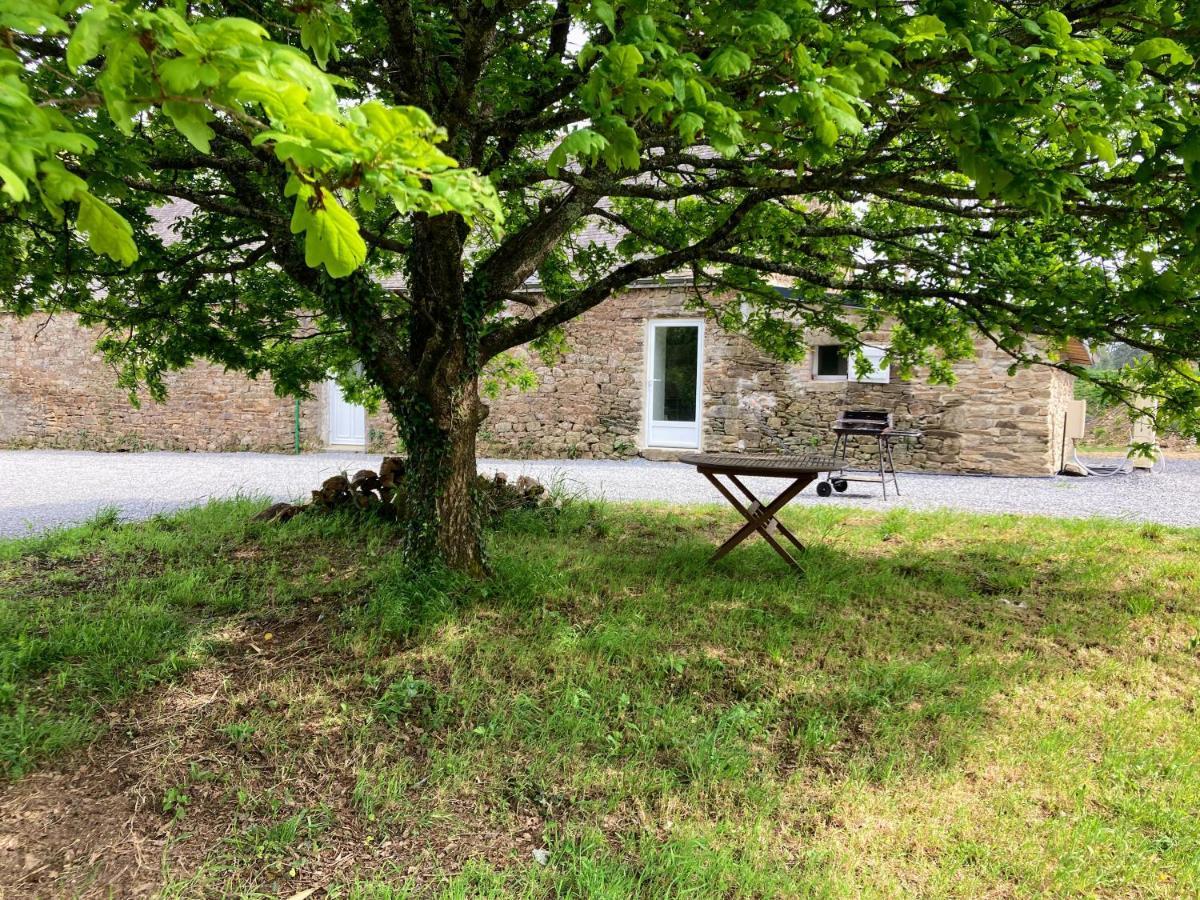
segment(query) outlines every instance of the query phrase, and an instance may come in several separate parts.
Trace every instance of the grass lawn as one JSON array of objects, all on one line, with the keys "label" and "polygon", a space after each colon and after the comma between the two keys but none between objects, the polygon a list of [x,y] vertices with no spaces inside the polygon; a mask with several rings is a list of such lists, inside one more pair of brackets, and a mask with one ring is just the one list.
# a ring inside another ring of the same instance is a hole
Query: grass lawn
[{"label": "grass lawn", "polygon": [[417,896],[773,897],[782,896],[1196,896],[1200,883],[1200,530],[1024,518],[806,508],[784,517],[811,544],[805,576],[791,575],[763,542],[754,540],[711,569],[705,557],[736,523],[720,509],[583,505],[511,516],[489,537],[496,576],[484,584],[406,573],[388,526],[344,518],[301,517],[285,525],[252,524],[253,502],[218,504],[132,526],[108,518],[39,539],[0,543],[0,896],[303,896],[378,899]]}]

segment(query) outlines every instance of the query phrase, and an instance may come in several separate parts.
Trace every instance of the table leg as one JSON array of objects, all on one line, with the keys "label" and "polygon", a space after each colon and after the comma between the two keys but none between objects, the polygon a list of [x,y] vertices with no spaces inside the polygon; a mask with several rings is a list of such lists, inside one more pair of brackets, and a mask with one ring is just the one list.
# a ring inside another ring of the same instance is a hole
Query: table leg
[{"label": "table leg", "polygon": [[891,472],[896,495],[900,497],[900,491],[892,450],[892,445],[890,439],[886,443],[888,462]]},{"label": "table leg", "polygon": [[882,489],[883,497],[886,501],[888,495],[888,491],[886,482],[885,463],[886,454],[885,449],[885,440],[882,435],[877,438],[880,482]]},{"label": "table leg", "polygon": [[747,519],[747,523],[716,550],[711,558],[713,562],[719,560],[753,533],[758,532],[776,551],[785,561],[798,570],[802,569],[794,558],[774,537],[772,530],[782,530],[788,538],[801,551],[803,546],[776,518],[776,514],[816,477],[816,473],[799,477],[764,507],[744,485],[740,484],[733,476],[729,476],[751,500],[756,508],[747,509],[739,500],[712,472],[701,469],[701,473],[716,487],[732,506]]},{"label": "table leg", "polygon": [[[805,552],[805,547],[793,533],[779,520],[775,518],[775,523],[777,530],[785,536],[799,552]],[[745,496],[753,503],[757,503],[761,506],[760,502],[738,478],[732,474],[728,474],[727,478],[742,491]]]}]

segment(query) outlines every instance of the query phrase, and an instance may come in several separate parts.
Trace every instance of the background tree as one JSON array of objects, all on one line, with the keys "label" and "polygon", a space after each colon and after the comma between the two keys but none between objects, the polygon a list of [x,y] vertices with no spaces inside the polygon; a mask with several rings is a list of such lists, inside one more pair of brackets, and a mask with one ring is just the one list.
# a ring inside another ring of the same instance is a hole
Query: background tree
[{"label": "background tree", "polygon": [[[561,326],[636,281],[684,271],[697,278],[696,306],[784,357],[798,355],[804,328],[823,327],[853,345],[859,334],[895,318],[892,363],[945,378],[979,330],[1012,355],[1015,363],[1072,367],[1054,352],[1067,337],[1124,343],[1148,353],[1133,368],[1098,376],[1112,395],[1135,389],[1161,397],[1161,415],[1195,426],[1200,305],[1196,304],[1200,123],[1196,111],[1198,5],[1184,0],[1086,0],[1056,4],[1010,0],[926,0],[910,4],[847,0],[554,0],[319,0],[297,3],[0,0],[0,175],[8,203],[0,213],[3,304],[17,311],[69,309],[109,329],[102,345],[129,383],[160,392],[163,374],[200,356],[254,374],[268,371],[284,392],[362,364],[362,387],[387,401],[408,453],[406,536],[410,553],[478,572],[483,564],[471,495],[476,432],[487,411],[479,396],[480,374],[523,343],[554,344]],[[172,243],[157,234],[150,210],[172,199],[192,204]],[[620,241],[588,242],[584,227],[610,224]],[[545,290],[537,299],[516,290],[535,274]]]}]

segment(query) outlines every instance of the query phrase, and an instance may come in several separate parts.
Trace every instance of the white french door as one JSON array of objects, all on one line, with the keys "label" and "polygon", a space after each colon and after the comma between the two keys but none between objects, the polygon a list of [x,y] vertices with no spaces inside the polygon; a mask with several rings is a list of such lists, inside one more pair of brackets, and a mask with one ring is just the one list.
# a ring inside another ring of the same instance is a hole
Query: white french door
[{"label": "white french door", "polygon": [[701,443],[703,320],[650,320],[647,347],[647,446],[657,448],[698,449]]},{"label": "white french door", "polygon": [[366,446],[366,412],[364,407],[351,403],[345,399],[336,381],[330,380],[328,384],[328,398],[329,444],[340,446]]}]

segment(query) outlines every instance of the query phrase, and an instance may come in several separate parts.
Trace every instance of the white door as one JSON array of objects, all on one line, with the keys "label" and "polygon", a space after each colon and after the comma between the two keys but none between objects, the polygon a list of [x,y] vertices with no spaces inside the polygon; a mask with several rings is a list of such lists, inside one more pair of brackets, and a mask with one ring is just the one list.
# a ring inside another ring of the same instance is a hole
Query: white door
[{"label": "white door", "polygon": [[649,324],[648,342],[647,419],[647,446],[661,448],[698,449],[701,443],[701,423],[703,324],[701,320],[652,320]]},{"label": "white door", "polygon": [[328,384],[329,439],[330,445],[362,447],[366,445],[366,412],[364,407],[348,402],[344,397],[336,381],[330,380]]}]

